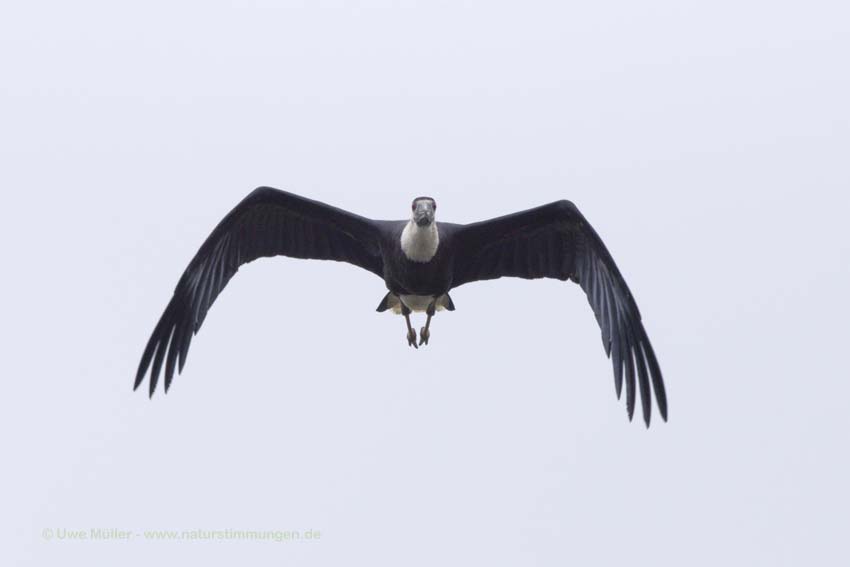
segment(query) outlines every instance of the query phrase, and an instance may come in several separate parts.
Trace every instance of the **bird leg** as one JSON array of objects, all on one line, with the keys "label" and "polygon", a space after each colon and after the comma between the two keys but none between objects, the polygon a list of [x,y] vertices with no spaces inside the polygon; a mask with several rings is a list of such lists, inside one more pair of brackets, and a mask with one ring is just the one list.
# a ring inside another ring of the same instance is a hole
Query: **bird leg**
[{"label": "bird leg", "polygon": [[401,306],[401,311],[405,319],[406,324],[408,331],[407,336],[408,344],[413,347],[419,349],[416,341],[416,333],[410,322],[410,316],[411,310],[402,301]]},{"label": "bird leg", "polygon": [[421,328],[420,333],[420,345],[425,344],[427,345],[430,337],[430,333],[429,329],[431,320],[436,310],[436,304],[437,298],[435,297],[429,305],[426,310],[427,317],[425,326]]}]

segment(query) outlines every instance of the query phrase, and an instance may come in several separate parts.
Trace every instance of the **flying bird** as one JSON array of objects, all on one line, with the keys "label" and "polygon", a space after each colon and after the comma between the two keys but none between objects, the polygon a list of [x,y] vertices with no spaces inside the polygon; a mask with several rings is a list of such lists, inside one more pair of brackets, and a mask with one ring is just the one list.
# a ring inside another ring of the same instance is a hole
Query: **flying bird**
[{"label": "flying bird", "polygon": [[[632,294],[601,239],[572,202],[564,200],[469,225],[436,221],[437,202],[430,196],[413,199],[409,219],[397,221],[372,220],[323,203],[270,187],[260,187],[250,193],[216,226],[184,271],[171,299],[149,338],[138,368],[134,389],[141,385],[150,367],[149,393],[153,395],[164,363],[164,388],[167,393],[176,370],[182,372],[193,335],[198,332],[212,304],[242,264],[264,257],[282,256],[346,262],[372,272],[383,280],[388,291],[376,309],[403,315],[408,345],[415,348],[429,344],[431,321],[437,311],[456,309],[448,292],[470,282],[506,277],[570,279],[584,290],[601,330],[605,352],[612,361],[616,394],[619,400],[625,380],[627,414],[633,418],[638,387],[645,424],[650,425],[652,389],[662,418],[667,420],[667,401],[661,372]],[[410,321],[411,312],[425,312],[426,320],[418,335]]]}]

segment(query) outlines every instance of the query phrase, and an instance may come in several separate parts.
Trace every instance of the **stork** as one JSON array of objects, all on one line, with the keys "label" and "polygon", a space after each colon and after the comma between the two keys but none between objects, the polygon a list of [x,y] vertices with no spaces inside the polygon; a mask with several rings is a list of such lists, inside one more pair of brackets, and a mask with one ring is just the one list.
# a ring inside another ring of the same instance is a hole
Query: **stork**
[{"label": "stork", "polygon": [[[572,202],[564,200],[481,222],[460,224],[436,221],[437,202],[429,196],[413,199],[409,219],[396,221],[372,220],[323,203],[269,187],[259,187],[242,200],[213,230],[182,274],[171,299],[150,336],[138,368],[134,388],[139,388],[150,368],[149,392],[152,397],[164,364],[164,388],[167,393],[176,371],[181,374],[192,338],[198,332],[213,302],[242,265],[262,257],[282,256],[347,262],[373,273],[383,280],[388,290],[376,309],[380,312],[390,311],[404,316],[407,345],[416,348],[429,344],[431,321],[437,311],[456,309],[448,292],[466,283],[503,277],[546,278],[574,281],[585,293],[601,330],[605,352],[612,361],[616,394],[619,399],[625,382],[627,414],[632,419],[639,387],[644,422],[650,426],[652,389],[662,418],[667,420],[667,402],[661,371],[632,294],[602,240]],[[427,319],[418,336],[410,320],[411,312],[424,312]]]}]

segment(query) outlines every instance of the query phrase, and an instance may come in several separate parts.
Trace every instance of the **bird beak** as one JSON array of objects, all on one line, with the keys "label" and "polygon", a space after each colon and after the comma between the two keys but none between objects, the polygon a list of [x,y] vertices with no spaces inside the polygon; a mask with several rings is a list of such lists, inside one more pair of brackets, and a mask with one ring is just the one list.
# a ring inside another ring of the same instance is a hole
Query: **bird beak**
[{"label": "bird beak", "polygon": [[434,219],[434,211],[430,204],[424,203],[419,203],[415,209],[413,217],[416,224],[420,227],[425,227],[431,224]]}]

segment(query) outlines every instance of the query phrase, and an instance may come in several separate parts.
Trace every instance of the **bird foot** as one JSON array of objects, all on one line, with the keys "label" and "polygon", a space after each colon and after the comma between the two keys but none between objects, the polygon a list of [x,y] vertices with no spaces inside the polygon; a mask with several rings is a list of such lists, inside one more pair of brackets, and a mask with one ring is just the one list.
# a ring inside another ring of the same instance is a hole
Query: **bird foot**
[{"label": "bird foot", "polygon": [[413,347],[418,349],[418,346],[416,340],[417,338],[415,330],[414,331],[412,328],[408,330],[407,338],[409,346],[413,346]]},{"label": "bird foot", "polygon": [[422,327],[420,331],[420,338],[419,345],[423,344],[427,345],[430,337],[430,332],[426,327]]}]

